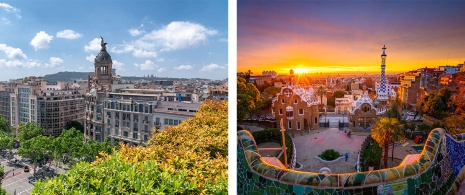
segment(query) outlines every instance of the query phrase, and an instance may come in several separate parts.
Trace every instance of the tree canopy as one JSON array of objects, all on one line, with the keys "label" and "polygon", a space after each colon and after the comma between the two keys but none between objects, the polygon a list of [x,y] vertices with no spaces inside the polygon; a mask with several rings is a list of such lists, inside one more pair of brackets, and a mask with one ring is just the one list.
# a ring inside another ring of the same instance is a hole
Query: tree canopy
[{"label": "tree canopy", "polygon": [[241,121],[248,115],[257,108],[257,104],[261,101],[260,94],[259,90],[251,83],[246,82],[245,78],[237,77],[237,118],[240,122]]},{"label": "tree canopy", "polygon": [[438,119],[442,119],[445,118],[448,112],[452,111],[449,102],[450,102],[451,94],[451,90],[448,88],[443,88],[438,92],[433,92],[430,94],[423,97],[419,102],[417,107],[418,111],[422,114],[426,114],[430,116],[434,117]]},{"label": "tree canopy", "polygon": [[139,146],[133,147],[126,145],[120,145],[120,149],[112,154],[104,154],[91,163],[80,162],[67,173],[58,177],[41,182],[37,182],[31,194],[157,194],[227,194],[227,184],[228,120],[227,101],[222,102],[209,102],[202,104],[194,118],[187,119],[177,126],[169,127],[164,130],[153,130],[154,134],[146,147]]},{"label": "tree canopy", "polygon": [[335,105],[335,98],[340,98],[345,97],[343,96],[347,93],[344,91],[338,90],[336,91],[332,94],[330,98],[328,98],[328,102],[327,104],[334,107]]},{"label": "tree canopy", "polygon": [[385,149],[384,150],[383,160],[385,168],[387,167],[387,160],[388,156],[389,142],[401,141],[405,140],[405,137],[402,131],[403,126],[400,123],[396,118],[392,118],[382,117],[375,121],[375,125],[373,127],[371,131],[371,135],[374,140],[381,146]]}]

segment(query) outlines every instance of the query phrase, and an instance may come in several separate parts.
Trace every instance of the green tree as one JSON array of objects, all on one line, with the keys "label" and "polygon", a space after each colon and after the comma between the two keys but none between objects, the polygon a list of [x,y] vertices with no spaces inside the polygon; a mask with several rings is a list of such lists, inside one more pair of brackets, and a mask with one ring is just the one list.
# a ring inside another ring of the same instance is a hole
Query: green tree
[{"label": "green tree", "polygon": [[256,87],[251,83],[247,83],[244,78],[238,77],[237,80],[237,120],[242,121],[247,115],[251,115],[249,114],[256,109],[257,105],[261,100],[260,97],[260,93]]},{"label": "green tree", "polygon": [[153,136],[146,147],[139,146],[133,147],[126,145],[120,145],[120,149],[111,154],[103,154],[92,163],[80,162],[65,174],[42,182],[40,181],[35,184],[32,194],[226,194],[228,181],[227,177],[228,153],[228,106],[226,101],[222,102],[209,102],[202,104],[194,118],[187,119],[177,126],[168,128],[162,131],[153,132]]},{"label": "green tree", "polygon": [[81,156],[81,148],[82,148],[84,144],[83,139],[83,135],[80,131],[75,129],[76,128],[70,128],[72,129],[65,130],[57,137],[54,140],[52,157],[56,160],[62,160],[63,164],[71,163],[71,165],[74,161],[74,159],[79,159]]},{"label": "green tree", "polygon": [[268,86],[265,90],[264,88],[263,95],[266,97],[272,98],[277,96],[277,95],[281,90],[281,88],[273,86],[269,87]]},{"label": "green tree", "polygon": [[335,98],[340,98],[345,97],[343,96],[347,93],[344,91],[339,90],[337,91],[336,91],[332,94],[330,98],[328,98],[328,102],[327,104],[334,107],[335,105]]},{"label": "green tree", "polygon": [[326,91],[325,87],[322,85],[321,85],[317,88],[316,93],[317,94],[320,96],[320,104],[323,104],[323,101],[322,101],[324,94],[325,96]]},{"label": "green tree", "polygon": [[79,131],[83,134],[84,134],[84,127],[80,122],[76,121],[72,121],[68,122],[65,126],[65,129],[69,129],[73,128]]},{"label": "green tree", "polygon": [[7,149],[11,150],[13,147],[14,142],[14,138],[10,136],[9,136],[4,132],[0,132],[0,150],[2,151],[6,149]]},{"label": "green tree", "polygon": [[[389,144],[391,142],[401,141],[405,140],[405,137],[402,131],[402,126],[399,121],[395,118],[393,118],[381,117],[375,121],[375,124],[371,131],[371,135],[373,139],[377,142],[379,146],[383,146],[384,151],[383,160],[384,167],[387,168],[387,164]],[[393,146],[392,155],[393,157],[394,152],[394,148]]]},{"label": "green tree", "polygon": [[0,118],[0,131],[4,132],[8,134],[12,133],[11,132],[11,126],[10,126],[8,121],[4,118],[1,115]]},{"label": "green tree", "polygon": [[25,124],[21,124],[19,127],[19,132],[18,136],[19,140],[21,143],[28,140],[38,136],[44,134],[44,131],[40,125],[36,123],[31,123],[29,122]]},{"label": "green tree", "polygon": [[36,164],[38,162],[44,162],[45,159],[49,159],[52,157],[54,137],[40,135],[35,137],[34,137],[25,141],[21,142],[21,146],[18,149],[18,154],[22,156],[24,158],[28,158]]}]

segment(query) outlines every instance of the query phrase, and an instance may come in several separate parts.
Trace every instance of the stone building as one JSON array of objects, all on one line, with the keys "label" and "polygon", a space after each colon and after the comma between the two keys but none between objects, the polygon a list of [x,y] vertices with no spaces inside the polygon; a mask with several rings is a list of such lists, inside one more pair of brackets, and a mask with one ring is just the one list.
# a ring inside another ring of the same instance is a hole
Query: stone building
[{"label": "stone building", "polygon": [[277,95],[272,101],[272,113],[276,120],[278,127],[281,120],[283,118],[284,127],[289,131],[295,133],[306,131],[319,127],[319,117],[318,106],[319,102],[314,92],[313,88],[305,88],[298,86],[294,86],[290,85],[281,88],[281,91]]},{"label": "stone building", "polygon": [[350,114],[350,121],[355,128],[361,130],[370,130],[374,124],[374,120],[380,115],[384,114],[384,112],[378,112],[378,110],[374,105],[373,100],[370,99],[367,91],[364,91],[363,95],[358,99],[354,102],[354,107],[351,113]]},{"label": "stone building", "polygon": [[83,114],[84,110],[84,96],[77,91],[46,91],[41,94],[37,96],[37,121],[41,126],[44,130],[46,135],[50,135],[59,136],[68,123],[72,121],[76,121],[83,124],[84,120]]},{"label": "stone building", "polygon": [[84,135],[86,141],[91,139],[98,142],[103,142],[107,137],[111,143],[120,142],[126,143],[132,145],[144,145],[152,136],[152,129],[156,128],[162,130],[167,126],[178,125],[183,121],[194,116],[198,109],[200,103],[190,103],[182,102],[179,98],[179,94],[175,92],[168,92],[164,89],[160,90],[150,89],[133,89],[135,84],[125,84],[117,82],[119,79],[112,69],[112,62],[111,57],[106,50],[106,44],[102,40],[100,53],[96,57],[94,62],[95,72],[89,75],[89,90],[85,96],[85,119],[84,126],[85,130]]}]

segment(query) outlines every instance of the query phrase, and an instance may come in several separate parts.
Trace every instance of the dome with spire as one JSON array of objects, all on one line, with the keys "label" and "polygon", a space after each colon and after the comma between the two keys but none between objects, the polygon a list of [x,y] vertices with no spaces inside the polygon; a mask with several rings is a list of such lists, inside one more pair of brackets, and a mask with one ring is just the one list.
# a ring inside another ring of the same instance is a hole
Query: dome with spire
[{"label": "dome with spire", "polygon": [[99,54],[96,56],[95,60],[96,62],[100,62],[106,60],[111,61],[111,57],[110,54],[107,53],[106,50],[101,50]]}]

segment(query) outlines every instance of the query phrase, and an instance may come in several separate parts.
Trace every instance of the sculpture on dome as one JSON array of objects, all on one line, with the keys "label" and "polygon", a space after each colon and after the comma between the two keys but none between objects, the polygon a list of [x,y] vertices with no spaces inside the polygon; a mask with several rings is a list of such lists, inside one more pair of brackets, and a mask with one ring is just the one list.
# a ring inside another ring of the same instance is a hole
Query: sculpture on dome
[{"label": "sculpture on dome", "polygon": [[101,40],[101,45],[102,49],[100,50],[106,50],[106,47],[107,43],[105,43],[103,38],[104,37],[100,36]]}]

